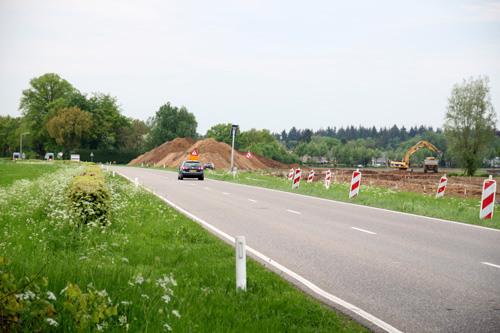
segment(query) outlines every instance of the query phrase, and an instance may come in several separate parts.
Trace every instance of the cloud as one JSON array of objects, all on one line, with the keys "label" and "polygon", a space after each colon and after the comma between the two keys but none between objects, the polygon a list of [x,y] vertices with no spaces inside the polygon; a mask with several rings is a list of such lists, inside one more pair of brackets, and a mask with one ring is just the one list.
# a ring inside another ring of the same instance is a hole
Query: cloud
[{"label": "cloud", "polygon": [[464,8],[475,16],[471,17],[473,21],[486,22],[500,22],[500,2],[491,2],[482,5],[476,6],[465,6]]}]

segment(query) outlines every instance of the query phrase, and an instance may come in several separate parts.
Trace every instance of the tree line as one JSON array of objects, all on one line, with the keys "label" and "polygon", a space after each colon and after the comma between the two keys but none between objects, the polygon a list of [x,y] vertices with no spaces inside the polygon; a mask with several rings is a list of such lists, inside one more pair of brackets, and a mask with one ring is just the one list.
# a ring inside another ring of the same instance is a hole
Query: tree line
[{"label": "tree line", "polygon": [[[225,123],[214,125],[203,135],[198,134],[196,117],[183,106],[177,107],[167,102],[156,111],[154,116],[144,121],[124,116],[116,97],[99,92],[90,94],[83,93],[57,74],[48,73],[30,80],[28,89],[22,91],[19,106],[21,117],[0,116],[0,157],[12,157],[12,153],[17,151],[22,137],[23,149],[28,158],[42,158],[46,152],[64,152],[67,159],[72,152],[96,152],[96,161],[117,160],[121,163],[126,163],[136,156],[178,137],[190,137],[194,139],[212,138],[231,145],[231,124]],[[283,163],[301,163],[299,157],[307,155],[313,158],[323,158],[326,162],[347,165],[368,164],[372,158],[387,158],[391,160],[401,160],[409,149],[420,140],[431,142],[443,152],[442,164],[459,166],[472,175],[485,159],[492,159],[499,154],[500,134],[496,129],[496,115],[491,101],[488,77],[480,77],[476,79],[471,78],[453,86],[442,129],[423,126],[416,126],[408,128],[395,126],[378,128],[358,126],[339,127],[331,126],[320,130],[290,128],[279,133],[254,129],[238,133],[235,139],[235,148],[256,153]],[[414,164],[433,154],[425,149],[412,154]]]}]

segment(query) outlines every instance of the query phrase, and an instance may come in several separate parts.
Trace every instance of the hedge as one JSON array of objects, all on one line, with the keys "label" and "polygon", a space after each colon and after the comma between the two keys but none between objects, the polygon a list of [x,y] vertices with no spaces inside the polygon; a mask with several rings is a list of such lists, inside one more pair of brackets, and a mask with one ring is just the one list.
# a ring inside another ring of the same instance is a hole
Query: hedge
[{"label": "hedge", "polygon": [[75,176],[69,190],[70,208],[75,215],[79,224],[97,223],[104,224],[108,224],[108,217],[110,209],[110,194],[105,185],[105,175],[102,169],[95,165],[89,165],[86,169],[83,174]]}]

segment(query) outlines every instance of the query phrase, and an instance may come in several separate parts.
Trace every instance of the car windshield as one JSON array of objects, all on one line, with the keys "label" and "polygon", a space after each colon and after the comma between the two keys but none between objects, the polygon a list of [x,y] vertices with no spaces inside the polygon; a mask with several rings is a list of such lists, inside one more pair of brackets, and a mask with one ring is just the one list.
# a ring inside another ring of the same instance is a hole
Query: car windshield
[{"label": "car windshield", "polygon": [[201,163],[197,162],[188,162],[184,164],[185,167],[192,168],[196,168],[201,167]]}]

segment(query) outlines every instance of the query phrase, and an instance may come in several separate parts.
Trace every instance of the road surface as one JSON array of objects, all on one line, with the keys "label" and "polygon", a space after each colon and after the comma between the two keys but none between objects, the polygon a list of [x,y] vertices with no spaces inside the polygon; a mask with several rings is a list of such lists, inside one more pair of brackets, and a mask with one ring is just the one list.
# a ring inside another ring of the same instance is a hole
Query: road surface
[{"label": "road surface", "polygon": [[[192,179],[178,180],[176,173],[161,170],[120,167],[109,167],[130,179],[137,177],[140,183],[155,191],[164,198],[232,237],[245,236],[247,246],[270,258],[326,292],[375,317],[375,325],[369,320],[369,327],[376,330],[415,332],[500,332],[500,230],[491,229],[310,197],[207,179],[203,181]],[[349,315],[350,309],[340,309]],[[377,320],[389,326],[377,325]],[[366,316],[360,321],[366,323]]]}]

